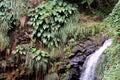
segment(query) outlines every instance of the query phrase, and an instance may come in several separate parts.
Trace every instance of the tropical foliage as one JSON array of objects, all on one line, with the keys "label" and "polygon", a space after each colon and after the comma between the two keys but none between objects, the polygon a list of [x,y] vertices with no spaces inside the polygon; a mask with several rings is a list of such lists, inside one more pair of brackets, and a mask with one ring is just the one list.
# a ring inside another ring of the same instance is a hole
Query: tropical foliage
[{"label": "tropical foliage", "polygon": [[101,77],[101,80],[118,80],[120,79],[118,74],[120,73],[119,68],[120,70],[120,64],[119,66],[120,61],[119,59],[120,55],[119,50],[120,52],[120,23],[119,25],[120,21],[119,19],[120,19],[119,11],[120,13],[120,1],[117,2],[119,3],[117,3],[112,11],[112,13],[110,13],[110,15],[105,19],[105,23],[107,27],[108,25],[107,29],[108,33],[109,36],[113,37],[114,41],[112,45],[109,49],[107,49],[105,53],[106,53],[103,59],[102,58],[102,62],[100,62],[100,65],[102,65],[101,67],[97,67],[101,70],[98,72]]},{"label": "tropical foliage", "polygon": [[[95,39],[99,35],[103,34],[107,38],[112,38],[113,42],[112,46],[108,49],[107,49],[100,62],[98,66],[96,71],[100,80],[120,80],[119,75],[120,71],[120,59],[119,61],[120,53],[120,1],[116,0],[0,0],[0,79],[9,80],[14,80],[18,79],[23,80],[22,78],[27,75],[27,80],[32,80],[31,76],[36,80],[66,80],[66,76],[73,72],[68,72],[72,66],[69,63],[69,58],[75,54],[70,49],[76,45],[81,47],[77,48],[84,48],[83,53],[87,49],[85,45],[84,40],[89,39],[88,44],[92,41],[91,37]],[[81,52],[76,55],[81,57],[82,52]],[[107,14],[109,14],[107,18],[105,18]],[[94,45],[98,44],[93,42]],[[80,63],[80,65],[82,64],[84,63]]]},{"label": "tropical foliage", "polygon": [[0,33],[0,51],[3,51],[9,44],[9,39],[6,35],[1,32]]},{"label": "tropical foliage", "polygon": [[57,39],[55,36],[55,33],[59,31],[60,29],[60,28],[64,27],[64,25],[67,21],[68,17],[69,18],[74,12],[75,14],[76,8],[73,4],[66,3],[68,2],[64,2],[61,0],[54,0],[50,1],[44,1],[34,9],[30,9],[29,14],[30,12],[29,17],[30,17],[29,24],[32,24],[34,28],[32,32],[32,36],[40,40],[43,44],[48,45],[52,45],[50,46],[54,45],[57,46],[59,41],[60,41],[58,37]]},{"label": "tropical foliage", "polygon": [[31,44],[24,44],[22,45],[18,45],[14,51],[13,52],[14,55],[19,56],[20,56],[20,60],[22,60],[23,64],[25,60],[25,65],[26,67],[31,69],[32,70],[35,68],[38,72],[40,69],[44,71],[45,73],[47,70],[47,66],[49,63],[49,61],[48,61],[50,57],[48,54],[48,52],[42,50],[38,50],[30,45]]},{"label": "tropical foliage", "polygon": [[18,21],[20,17],[20,16],[24,14],[28,14],[25,12],[27,12],[28,4],[27,6],[28,2],[29,1],[15,0],[4,0],[0,1],[0,45],[1,43],[0,48],[5,49],[9,44],[9,37],[7,37],[8,31],[12,29],[14,27],[15,27],[17,19]]},{"label": "tropical foliage", "polygon": [[115,31],[114,35],[116,36],[120,36],[120,14],[119,16],[120,10],[120,1],[119,1],[114,8],[112,12],[108,17],[108,18],[105,19],[105,24],[106,22],[107,26],[113,27],[111,28],[115,29]]}]

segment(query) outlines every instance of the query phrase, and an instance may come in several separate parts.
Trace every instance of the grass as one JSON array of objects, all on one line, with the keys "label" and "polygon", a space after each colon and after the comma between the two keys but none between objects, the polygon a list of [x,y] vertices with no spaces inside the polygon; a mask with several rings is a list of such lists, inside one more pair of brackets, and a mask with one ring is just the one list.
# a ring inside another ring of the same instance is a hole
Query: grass
[{"label": "grass", "polygon": [[[69,20],[67,24],[66,22],[66,25],[62,28],[61,29],[57,34],[56,32],[57,35],[56,36],[60,37],[62,43],[66,43],[68,41],[72,39],[73,41],[73,39],[76,40],[80,40],[85,38],[89,36],[94,36],[98,34],[103,31],[104,31],[104,26],[100,24],[102,23],[100,22],[94,22],[96,21],[89,19],[91,18],[87,19],[86,17],[87,21],[87,22],[80,23],[79,20],[79,14],[77,14],[73,15]],[[82,18],[81,16],[80,19]]]}]

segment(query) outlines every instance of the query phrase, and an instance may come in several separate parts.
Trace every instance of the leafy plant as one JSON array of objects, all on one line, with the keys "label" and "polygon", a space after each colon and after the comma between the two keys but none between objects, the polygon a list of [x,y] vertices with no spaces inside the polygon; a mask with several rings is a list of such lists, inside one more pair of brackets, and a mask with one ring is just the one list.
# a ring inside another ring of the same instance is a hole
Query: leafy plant
[{"label": "leafy plant", "polygon": [[24,0],[26,1],[20,0],[4,0],[0,2],[0,30],[1,28],[4,32],[8,33],[6,32],[14,26],[11,25],[16,23],[14,22],[19,19],[21,15],[26,14],[27,14],[28,6],[28,1]]},{"label": "leafy plant", "polygon": [[93,36],[100,32],[102,28],[100,24],[96,24],[89,26],[85,24],[85,25],[79,23],[78,20],[79,22],[79,17],[80,17],[79,13],[72,15],[63,28],[62,28],[57,32],[55,36],[59,38],[61,42],[61,44],[68,42],[72,42],[75,43],[75,40],[80,40],[89,36]]},{"label": "leafy plant", "polygon": [[[119,3],[117,3],[112,11],[112,13],[110,13],[110,15],[106,18],[104,22],[105,22],[106,26],[108,26],[114,29],[115,31],[114,32],[114,36],[116,36],[120,37],[120,14],[119,16],[120,10],[120,1],[117,2]],[[109,31],[109,30],[108,29],[108,31]],[[113,32],[113,31],[112,30],[112,32]]]},{"label": "leafy plant", "polygon": [[69,17],[73,14],[76,9],[76,7],[69,3],[65,2],[64,2],[61,0],[53,0],[49,1],[44,1],[34,9],[30,9],[29,13],[30,21],[29,19],[29,24],[33,25],[34,28],[32,32],[33,37],[38,39],[44,44],[48,46],[51,46],[49,45],[54,46],[52,45],[57,46],[58,42],[60,41],[58,37],[57,39],[55,36],[55,33],[59,31],[59,29],[63,27]]},{"label": "leafy plant", "polygon": [[22,45],[18,45],[14,51],[13,52],[14,55],[20,55],[21,61],[22,59],[24,63],[25,60],[25,63],[26,67],[30,68],[32,71],[34,67],[37,71],[42,70],[45,72],[47,71],[47,66],[49,63],[49,61],[48,61],[50,57],[46,51],[38,50],[30,45],[28,44],[24,44]]},{"label": "leafy plant", "polygon": [[[119,3],[117,3],[112,11],[112,13],[110,13],[110,14],[105,20],[105,22],[104,22],[107,27],[107,32],[109,36],[114,38],[114,41],[112,45],[109,49],[106,50],[104,58],[102,62],[104,61],[104,63],[99,62],[101,63],[99,64],[104,66],[103,67],[101,71],[103,72],[100,73],[99,71],[100,79],[103,80],[118,80],[120,79],[118,74],[120,73],[119,68],[120,70],[120,64],[119,66],[120,60],[119,61],[120,54],[119,50],[120,52],[120,19],[119,21],[120,17],[119,13],[120,11],[120,1],[117,2]],[[101,69],[101,66],[97,67]]]},{"label": "leafy plant", "polygon": [[22,14],[26,14],[25,13],[28,7],[27,5],[27,1],[25,0],[26,1],[20,0],[4,0],[0,1],[0,34],[1,32],[0,37],[0,45],[1,43],[0,49],[2,47],[3,50],[9,43],[9,38],[7,36],[8,31],[15,26],[12,25],[15,25],[15,21],[19,19]]},{"label": "leafy plant", "polygon": [[9,43],[9,39],[6,35],[1,32],[0,33],[0,51],[4,50],[8,45]]},{"label": "leafy plant", "polygon": [[9,30],[12,26],[11,25],[12,17],[11,10],[10,5],[11,7],[10,1],[6,0],[2,1],[1,0],[0,9],[0,28],[4,31],[5,31]]}]

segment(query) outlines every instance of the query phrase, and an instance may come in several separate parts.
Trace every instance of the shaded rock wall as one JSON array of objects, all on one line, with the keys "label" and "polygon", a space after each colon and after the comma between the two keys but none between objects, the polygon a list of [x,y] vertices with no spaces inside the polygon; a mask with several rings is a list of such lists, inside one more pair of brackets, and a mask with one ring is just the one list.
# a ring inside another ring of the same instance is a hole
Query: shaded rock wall
[{"label": "shaded rock wall", "polygon": [[104,36],[99,35],[98,37],[89,37],[86,39],[77,43],[72,49],[72,55],[70,56],[69,57],[70,70],[69,68],[70,72],[69,70],[70,74],[66,77],[66,80],[79,80],[79,78],[81,74],[82,67],[86,58],[90,56],[89,55],[93,53],[101,46],[102,46],[102,45],[106,39]]}]

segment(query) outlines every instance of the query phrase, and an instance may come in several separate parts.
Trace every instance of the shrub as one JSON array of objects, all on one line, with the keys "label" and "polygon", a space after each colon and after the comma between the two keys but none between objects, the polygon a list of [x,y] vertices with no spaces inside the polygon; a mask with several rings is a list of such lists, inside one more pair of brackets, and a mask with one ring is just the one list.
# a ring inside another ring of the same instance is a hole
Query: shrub
[{"label": "shrub", "polygon": [[104,22],[105,22],[105,25],[110,27],[108,31],[111,33],[112,28],[114,31],[115,32],[112,31],[113,36],[116,37],[120,37],[120,14],[119,16],[120,10],[120,1],[117,2],[119,3],[117,3],[112,11],[112,13],[110,13],[110,15],[106,18]]},{"label": "shrub", "polygon": [[[48,63],[50,62],[48,61],[50,57],[48,54],[48,52],[42,50],[38,50],[30,45],[31,44],[24,44],[22,45],[18,45],[14,51],[13,52],[14,55],[19,55],[20,56],[20,60],[22,60],[22,61],[26,66],[26,67],[31,69],[32,71],[34,68],[38,71],[43,70],[43,72],[46,72],[47,70],[48,65],[47,67]],[[25,60],[25,64],[24,62]]]},{"label": "shrub", "polygon": [[4,48],[8,46],[6,45],[9,45],[9,38],[7,36],[8,31],[15,26],[12,25],[15,25],[15,21],[18,20],[19,20],[20,17],[23,13],[24,15],[28,7],[27,2],[29,1],[24,0],[26,1],[20,0],[3,0],[1,1],[0,2],[0,45],[1,43],[0,49],[2,46],[2,49],[6,49]]},{"label": "shrub", "polygon": [[28,5],[28,1],[16,0],[4,0],[0,2],[0,19],[1,17],[0,22],[0,27],[1,29],[6,31],[6,32],[13,27],[12,24],[16,21],[14,20],[18,20],[22,14],[27,14]]},{"label": "shrub", "polygon": [[0,51],[4,50],[8,45],[9,43],[9,39],[6,35],[1,32],[0,33]]},{"label": "shrub", "polygon": [[102,65],[103,68],[100,67],[102,66],[97,67],[100,69],[101,69],[99,73],[101,80],[120,80],[119,76],[120,70],[119,72],[120,68],[120,64],[119,66],[120,60],[119,61],[120,53],[120,41],[119,43],[120,39],[119,41],[120,35],[120,22],[119,18],[120,20],[120,14],[119,16],[120,10],[120,1],[117,2],[119,3],[117,3],[112,11],[112,13],[110,13],[110,14],[104,21],[106,26],[108,26],[107,29],[108,34],[113,37],[114,37],[114,41],[111,47],[106,50],[104,59],[102,59],[102,64],[100,61],[100,65]]},{"label": "shrub", "polygon": [[10,9],[11,4],[10,1],[6,0],[5,0],[1,2],[0,7],[0,19],[1,17],[0,22],[0,29],[2,29],[4,31],[8,31],[11,27],[12,16],[11,11],[11,7]]},{"label": "shrub", "polygon": [[75,40],[73,41],[77,40],[80,40],[89,36],[93,36],[100,32],[101,31],[100,27],[101,28],[100,24],[96,24],[91,26],[85,25],[80,24],[79,21],[79,17],[80,17],[79,13],[74,13],[76,14],[73,14],[67,22],[66,24],[65,22],[65,26],[60,29],[55,35],[56,38],[57,36],[60,40],[62,45],[64,43],[65,43],[70,40]]},{"label": "shrub", "polygon": [[120,49],[120,43],[119,43],[116,41],[114,41],[111,47],[106,50],[105,55],[100,62],[100,64],[98,66],[97,73],[99,74],[100,80],[119,80],[120,79],[119,76],[120,70],[119,72],[120,68],[120,63],[119,65],[120,61],[119,59],[120,55],[120,51],[119,53]]},{"label": "shrub", "polygon": [[57,46],[58,42],[60,41],[58,37],[57,39],[55,36],[55,32],[58,32],[60,29],[61,28],[63,27],[69,17],[75,12],[76,8],[76,7],[69,3],[65,2],[64,2],[61,0],[53,0],[49,1],[44,1],[34,9],[30,9],[29,13],[30,21],[29,19],[29,24],[33,25],[34,28],[32,32],[33,37],[38,39],[39,40],[44,44],[48,46],[52,45]]}]

